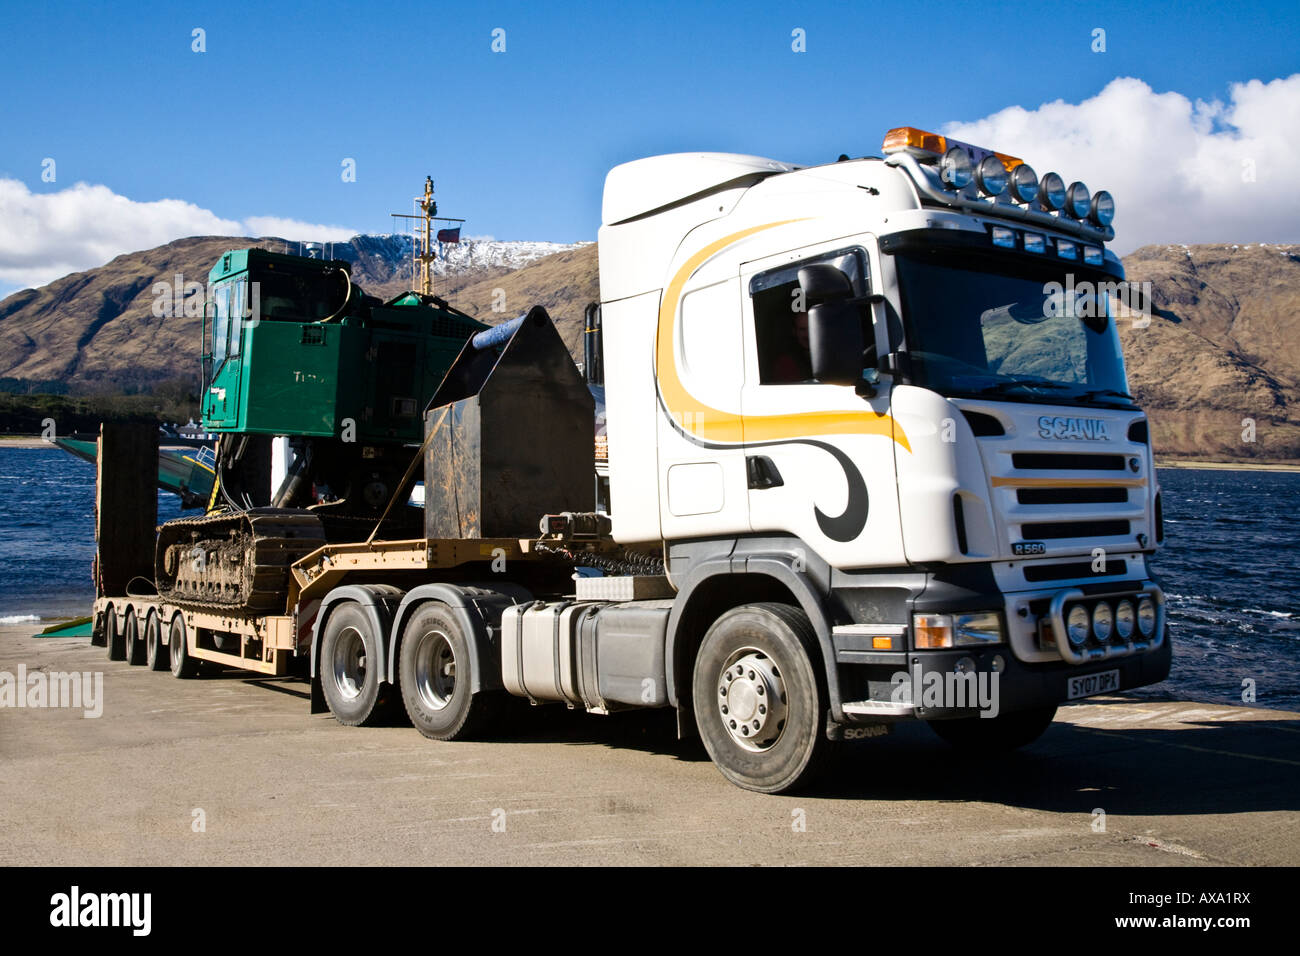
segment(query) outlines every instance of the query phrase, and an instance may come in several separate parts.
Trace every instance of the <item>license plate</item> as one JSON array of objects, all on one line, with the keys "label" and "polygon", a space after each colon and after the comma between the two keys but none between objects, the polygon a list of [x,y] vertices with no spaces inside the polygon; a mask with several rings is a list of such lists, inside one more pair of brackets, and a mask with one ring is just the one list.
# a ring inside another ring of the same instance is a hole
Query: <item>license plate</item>
[{"label": "license plate", "polygon": [[1068,699],[1072,700],[1091,696],[1120,689],[1119,669],[1097,673],[1072,677],[1068,681]]}]

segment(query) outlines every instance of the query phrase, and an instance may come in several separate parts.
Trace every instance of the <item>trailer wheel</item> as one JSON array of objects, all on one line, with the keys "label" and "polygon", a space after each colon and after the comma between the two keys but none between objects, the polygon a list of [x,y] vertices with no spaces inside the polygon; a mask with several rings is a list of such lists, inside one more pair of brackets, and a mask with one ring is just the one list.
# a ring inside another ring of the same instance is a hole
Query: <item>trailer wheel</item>
[{"label": "trailer wheel", "polygon": [[412,723],[424,736],[439,740],[467,739],[482,734],[500,714],[503,694],[496,692],[472,693],[472,662],[468,642],[450,609],[440,602],[429,602],[417,609],[404,627],[399,658],[400,687],[407,713]]},{"label": "trailer wheel", "polygon": [[992,718],[975,717],[930,721],[929,725],[936,734],[952,746],[969,752],[988,754],[1010,751],[1029,744],[1036,740],[1046,731],[1053,721],[1057,708],[1053,706],[1002,714]]},{"label": "trailer wheel", "polygon": [[340,723],[349,726],[360,726],[376,722],[382,714],[380,689],[381,675],[376,665],[380,658],[377,649],[380,636],[372,633],[368,618],[355,601],[344,601],[335,606],[329,616],[321,646],[319,671],[323,694],[330,711]]},{"label": "trailer wheel", "polygon": [[124,633],[115,606],[109,605],[105,613],[105,633],[108,659],[112,661],[120,661],[125,659]]},{"label": "trailer wheel", "polygon": [[163,642],[160,615],[157,609],[150,609],[146,618],[144,637],[146,666],[153,671],[161,671],[169,669],[168,649]]},{"label": "trailer wheel", "polygon": [[189,679],[197,676],[199,669],[199,662],[188,654],[186,626],[183,615],[178,611],[171,620],[168,639],[168,654],[170,671],[174,677],[181,679]]},{"label": "trailer wheel", "polygon": [[141,637],[141,633],[136,610],[132,607],[127,610],[123,626],[124,636],[124,659],[131,665],[142,665],[145,661],[145,648]]},{"label": "trailer wheel", "polygon": [[820,769],[831,746],[823,731],[828,697],[813,662],[820,656],[812,626],[804,612],[785,604],[764,603],[738,607],[723,614],[706,633],[694,664],[693,695],[695,717],[705,748],[722,775],[741,788],[767,793],[783,793],[808,784]]}]

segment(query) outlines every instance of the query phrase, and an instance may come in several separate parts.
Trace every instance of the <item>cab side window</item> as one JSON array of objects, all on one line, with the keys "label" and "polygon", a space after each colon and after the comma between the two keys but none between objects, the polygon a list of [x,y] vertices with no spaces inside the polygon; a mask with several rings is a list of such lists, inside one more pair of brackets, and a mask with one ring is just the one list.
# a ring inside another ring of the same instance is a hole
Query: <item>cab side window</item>
[{"label": "cab side window", "polygon": [[[798,270],[806,265],[828,263],[841,270],[850,280],[855,296],[864,295],[870,290],[865,250],[855,248],[822,255],[758,274],[751,279],[749,290],[752,302],[760,384],[769,385],[813,383],[809,342],[807,309],[798,281]],[[871,345],[875,340],[869,311],[864,316],[864,341]]]}]

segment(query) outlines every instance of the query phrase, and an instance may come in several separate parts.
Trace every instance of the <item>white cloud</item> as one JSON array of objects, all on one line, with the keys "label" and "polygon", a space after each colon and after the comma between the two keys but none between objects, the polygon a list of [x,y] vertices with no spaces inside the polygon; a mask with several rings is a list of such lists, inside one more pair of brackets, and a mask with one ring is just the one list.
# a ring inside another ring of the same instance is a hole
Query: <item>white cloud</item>
[{"label": "white cloud", "polygon": [[1116,200],[1116,252],[1124,253],[1147,243],[1246,242],[1291,242],[1300,240],[1300,110],[1300,73],[1266,83],[1257,80],[1231,85],[1228,102],[1193,102],[1178,92],[1157,93],[1138,78],[1116,78],[1094,97],[1074,105],[1058,100],[1031,110],[1013,106],[974,122],[949,124],[942,132],[961,140],[1021,157],[1040,174],[1055,169],[1069,182],[1079,178],[1093,190],[1108,189]]},{"label": "white cloud", "polygon": [[315,224],[278,217],[250,217],[244,220],[244,227],[247,235],[258,236],[273,236],[293,240],[325,242],[345,242],[357,234],[357,230],[341,226]]},{"label": "white cloud", "polygon": [[227,219],[187,201],[168,199],[141,203],[117,194],[105,186],[80,183],[52,193],[33,193],[19,180],[0,177],[0,287],[39,286],[69,273],[99,266],[118,255],[161,245],[179,238],[200,235],[261,236],[271,235],[293,240],[343,241],[354,235],[356,230],[275,217],[251,217],[243,221]]}]

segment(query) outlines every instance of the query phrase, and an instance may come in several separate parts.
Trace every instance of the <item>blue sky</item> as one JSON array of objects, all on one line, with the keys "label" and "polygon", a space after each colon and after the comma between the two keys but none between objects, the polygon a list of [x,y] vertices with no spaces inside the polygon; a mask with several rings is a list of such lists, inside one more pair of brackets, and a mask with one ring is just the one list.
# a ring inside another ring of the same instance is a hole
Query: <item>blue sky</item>
[{"label": "blue sky", "polygon": [[[466,233],[506,239],[595,239],[604,172],[619,162],[656,153],[693,150],[744,151],[804,164],[878,152],[883,131],[904,123],[934,129],[1059,100],[1075,105],[1097,96],[1116,77],[1137,77],[1156,95],[1173,92],[1190,101],[1229,102],[1231,84],[1275,80],[1300,72],[1297,4],[1099,3],[607,4],[233,4],[7,4],[0,41],[0,175],[39,197],[84,181],[138,204],[176,198],[226,220],[277,217],[362,231],[391,231],[389,212],[407,212],[427,173],[434,176],[443,213],[467,218]],[[1142,138],[1141,117],[1113,117],[1113,138]],[[205,30],[206,53],[191,51],[193,28]],[[356,161],[356,182],[342,182],[341,162]],[[494,28],[505,29],[505,53],[491,51]],[[17,288],[13,271],[0,274],[0,295]],[[806,31],[806,53],[792,52],[794,29]],[[42,182],[42,161],[56,160],[56,181]],[[1105,29],[1105,53],[1092,51],[1096,28]]]}]

